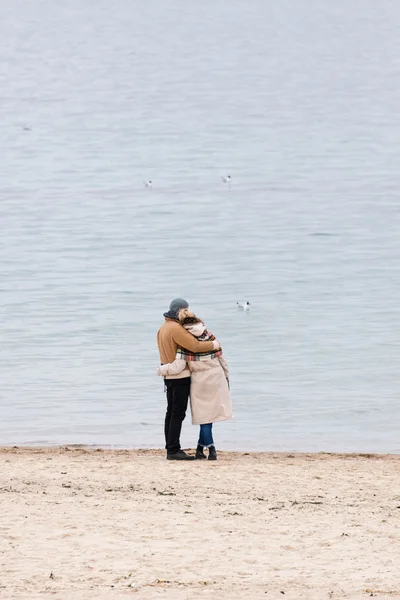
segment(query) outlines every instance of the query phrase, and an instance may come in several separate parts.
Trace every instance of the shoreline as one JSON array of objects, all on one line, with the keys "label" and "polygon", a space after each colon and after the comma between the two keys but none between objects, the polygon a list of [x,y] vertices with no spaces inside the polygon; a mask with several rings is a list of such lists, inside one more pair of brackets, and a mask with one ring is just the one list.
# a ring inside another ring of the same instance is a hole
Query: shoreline
[{"label": "shoreline", "polygon": [[400,599],[398,560],[400,549],[400,455],[308,453],[241,452],[218,452],[218,461],[169,462],[163,450],[102,449],[85,446],[63,446],[54,447],[0,447],[0,499],[2,548],[0,552],[0,597],[9,600],[109,600],[110,595],[122,600],[134,597],[144,600],[240,599],[249,600],[285,598],[289,600],[363,600],[372,594],[377,600]]},{"label": "shoreline", "polygon": [[[133,455],[143,456],[144,455],[166,457],[166,450],[159,448],[135,448],[123,446],[111,446],[80,444],[59,444],[55,445],[0,445],[0,453],[47,453],[63,451],[103,452],[110,453],[129,453]],[[390,459],[400,459],[400,453],[352,452],[344,452],[312,451],[308,452],[300,451],[276,451],[272,450],[262,451],[240,451],[218,450],[218,456],[224,457],[259,456],[276,456],[282,458],[322,457],[378,459],[392,458]],[[194,453],[195,447],[181,447],[187,452]]]}]

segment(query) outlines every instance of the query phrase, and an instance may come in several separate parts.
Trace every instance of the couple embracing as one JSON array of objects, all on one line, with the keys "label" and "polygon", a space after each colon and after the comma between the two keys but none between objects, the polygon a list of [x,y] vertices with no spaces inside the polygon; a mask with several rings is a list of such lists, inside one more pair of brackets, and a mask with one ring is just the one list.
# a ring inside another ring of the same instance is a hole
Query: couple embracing
[{"label": "couple embracing", "polygon": [[[158,332],[157,337],[161,366],[157,368],[157,374],[164,377],[167,399],[167,410],[165,418],[165,439],[168,460],[191,460],[207,458],[203,450],[208,449],[208,460],[217,460],[212,430],[213,422],[232,419],[232,408],[229,389],[229,376],[227,363],[223,357],[220,344],[196,315],[189,310],[189,306],[185,299],[177,298],[171,302],[168,312],[164,313],[165,321]],[[192,416],[192,423],[200,426],[199,438],[195,456],[189,455],[181,449],[180,438],[182,423],[186,414],[189,396]]]}]

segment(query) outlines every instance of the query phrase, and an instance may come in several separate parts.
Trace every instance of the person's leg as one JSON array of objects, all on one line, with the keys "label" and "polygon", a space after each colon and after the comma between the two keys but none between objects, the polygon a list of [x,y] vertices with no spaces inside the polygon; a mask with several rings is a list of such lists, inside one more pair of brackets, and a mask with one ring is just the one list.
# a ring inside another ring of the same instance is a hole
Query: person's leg
[{"label": "person's leg", "polygon": [[196,451],[196,458],[199,459],[205,459],[207,458],[205,454],[204,453],[204,448],[205,444],[203,438],[202,430],[202,426],[200,425],[199,439]]},{"label": "person's leg", "polygon": [[181,449],[180,442],[180,437],[183,420],[185,419],[189,396],[190,390],[190,378],[183,378],[185,379],[169,380],[167,385],[170,386],[172,391],[172,404],[166,445],[168,454],[175,454]]},{"label": "person's leg", "polygon": [[204,448],[205,444],[203,437],[202,429],[202,425],[200,425],[199,436],[198,445],[203,446]]},{"label": "person's leg", "polygon": [[203,438],[206,442],[206,447],[208,448],[209,452],[208,460],[217,460],[217,456],[213,438],[212,429],[212,423],[208,424],[203,426]]},{"label": "person's leg", "polygon": [[164,428],[165,444],[165,448],[167,448],[168,440],[169,427],[171,420],[172,409],[173,393],[172,387],[170,386],[166,383],[167,408],[167,412],[165,414]]},{"label": "person's leg", "polygon": [[208,423],[210,424],[206,424],[200,425],[200,432],[201,430],[200,436],[203,442],[202,445],[207,448],[213,445],[214,445],[214,443],[212,435],[212,423]]},{"label": "person's leg", "polygon": [[210,435],[211,445],[215,447],[213,437],[213,425],[211,422],[210,427],[209,433]]}]

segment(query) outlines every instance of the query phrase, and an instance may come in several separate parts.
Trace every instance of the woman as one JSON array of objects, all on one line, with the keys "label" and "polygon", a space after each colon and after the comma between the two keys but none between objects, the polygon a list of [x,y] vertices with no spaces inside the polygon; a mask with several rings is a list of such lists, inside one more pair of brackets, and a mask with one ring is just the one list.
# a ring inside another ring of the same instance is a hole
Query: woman
[{"label": "woman", "polygon": [[[191,404],[192,424],[200,424],[200,432],[196,454],[196,458],[205,460],[204,447],[209,449],[208,460],[216,460],[217,456],[212,433],[212,424],[218,421],[230,420],[232,416],[232,408],[229,387],[229,375],[227,363],[222,355],[222,350],[216,350],[206,353],[193,353],[182,348],[178,348],[176,360],[172,363],[161,365],[157,370],[158,375],[164,376],[177,374],[184,370],[187,365],[191,373],[190,404]],[[180,323],[195,337],[200,341],[214,340],[215,338],[206,328],[202,321],[188,309],[181,309],[178,316]]]}]

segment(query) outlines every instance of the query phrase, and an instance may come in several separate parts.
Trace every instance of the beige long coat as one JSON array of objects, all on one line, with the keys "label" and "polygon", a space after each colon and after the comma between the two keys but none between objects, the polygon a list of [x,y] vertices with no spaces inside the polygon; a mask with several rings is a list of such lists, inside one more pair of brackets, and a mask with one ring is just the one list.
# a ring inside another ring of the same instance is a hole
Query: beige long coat
[{"label": "beige long coat", "polygon": [[[191,404],[192,423],[197,425],[217,422],[232,419],[232,404],[227,381],[229,374],[227,363],[223,357],[219,357],[206,360],[196,361],[188,361],[178,358],[172,363],[166,364],[158,368],[158,374],[164,376],[176,374],[188,367],[191,373],[190,406]],[[194,325],[191,332],[196,330]]]}]

